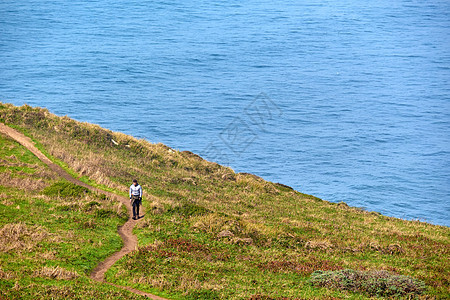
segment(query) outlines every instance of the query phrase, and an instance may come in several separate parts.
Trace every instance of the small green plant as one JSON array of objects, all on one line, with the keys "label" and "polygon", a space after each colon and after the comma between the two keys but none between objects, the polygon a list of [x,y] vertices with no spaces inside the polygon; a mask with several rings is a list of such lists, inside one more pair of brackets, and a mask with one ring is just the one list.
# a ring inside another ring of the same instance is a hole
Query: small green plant
[{"label": "small green plant", "polygon": [[48,196],[58,196],[58,195],[62,197],[78,197],[83,195],[89,192],[87,188],[79,186],[69,182],[63,181],[59,181],[57,182],[52,184],[44,189],[43,193]]},{"label": "small green plant", "polygon": [[418,295],[423,293],[426,287],[424,282],[408,276],[400,275],[396,275],[384,270],[360,271],[356,270],[346,269],[347,270],[331,271],[316,271],[311,274],[310,281],[312,285],[317,286],[365,293],[371,296],[380,296],[387,297],[394,296],[396,297],[408,295]]}]

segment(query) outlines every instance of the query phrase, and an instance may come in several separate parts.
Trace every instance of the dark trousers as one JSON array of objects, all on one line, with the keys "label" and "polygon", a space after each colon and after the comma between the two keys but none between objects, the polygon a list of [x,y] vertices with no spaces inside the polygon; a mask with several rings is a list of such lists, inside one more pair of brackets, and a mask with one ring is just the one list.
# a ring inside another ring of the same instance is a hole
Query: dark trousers
[{"label": "dark trousers", "polygon": [[139,207],[141,203],[141,201],[139,197],[132,196],[132,203],[133,217],[139,217]]}]

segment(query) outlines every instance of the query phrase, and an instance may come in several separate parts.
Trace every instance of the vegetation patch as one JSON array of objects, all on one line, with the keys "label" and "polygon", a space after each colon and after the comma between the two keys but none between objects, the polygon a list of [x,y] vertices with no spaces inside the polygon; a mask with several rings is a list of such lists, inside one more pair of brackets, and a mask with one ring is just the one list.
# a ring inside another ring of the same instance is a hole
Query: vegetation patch
[{"label": "vegetation patch", "polygon": [[175,213],[186,217],[193,216],[203,215],[207,214],[212,211],[207,209],[192,202],[184,201],[181,205],[175,206],[167,210],[168,213]]},{"label": "vegetation patch", "polygon": [[110,209],[105,209],[101,208],[95,211],[95,213],[96,217],[101,218],[108,218],[116,214],[116,212],[115,212]]},{"label": "vegetation patch", "polygon": [[384,270],[362,271],[347,269],[346,270],[334,271],[317,271],[312,274],[310,280],[311,284],[317,286],[349,291],[366,293],[371,296],[398,297],[408,295],[420,295],[425,291],[426,287],[424,282],[408,276],[400,275],[396,275]]},{"label": "vegetation patch", "polygon": [[314,257],[308,257],[305,261],[281,260],[277,260],[260,263],[258,264],[258,268],[269,271],[274,272],[295,272],[304,275],[309,275],[315,270],[319,269],[324,270],[338,270],[342,268],[340,265],[328,260],[319,259]]},{"label": "vegetation patch", "polygon": [[90,191],[86,188],[66,181],[58,181],[49,186],[44,189],[43,193],[48,196],[73,197],[78,197],[88,193]]},{"label": "vegetation patch", "polygon": [[70,271],[65,269],[58,266],[52,267],[48,267],[47,266],[43,267],[34,273],[35,278],[36,277],[40,277],[53,279],[62,280],[70,280],[79,277],[78,273],[74,271]]},{"label": "vegetation patch", "polygon": [[48,237],[48,232],[41,227],[37,226],[29,226],[23,223],[11,223],[3,226],[0,230],[0,252],[8,252],[12,251],[16,252],[26,251],[30,251],[35,248],[38,243]]}]

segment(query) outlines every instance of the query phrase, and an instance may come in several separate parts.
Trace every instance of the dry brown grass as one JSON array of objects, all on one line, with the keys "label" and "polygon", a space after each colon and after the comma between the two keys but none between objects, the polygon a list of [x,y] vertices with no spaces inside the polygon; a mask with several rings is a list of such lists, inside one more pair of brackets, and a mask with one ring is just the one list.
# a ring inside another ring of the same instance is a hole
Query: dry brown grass
[{"label": "dry brown grass", "polygon": [[174,285],[168,280],[167,280],[163,274],[159,274],[154,277],[152,276],[153,277],[144,276],[144,277],[140,279],[143,280],[149,283],[153,286],[162,290],[171,288]]},{"label": "dry brown grass", "polygon": [[29,251],[33,250],[40,242],[49,237],[49,233],[43,228],[39,226],[29,226],[23,223],[11,223],[7,224],[0,229],[0,252],[8,252],[12,251],[16,252]]},{"label": "dry brown grass", "polygon": [[37,270],[34,274],[35,277],[40,277],[53,279],[62,280],[71,280],[76,278],[79,277],[78,273],[74,271],[70,271],[65,269],[58,266],[53,266],[55,267],[43,267],[39,270]]},{"label": "dry brown grass", "polygon": [[164,212],[165,210],[164,205],[158,201],[151,201],[148,207],[150,208],[149,213],[156,214],[160,214]]},{"label": "dry brown grass", "polygon": [[333,245],[330,241],[326,240],[313,240],[306,242],[305,247],[305,248],[310,249],[316,249],[325,250],[333,248]]},{"label": "dry brown grass", "polygon": [[287,260],[285,259],[275,260],[259,263],[258,266],[261,270],[266,270],[277,273],[286,273],[293,272],[305,275],[309,275],[314,271],[318,269],[323,270],[337,270],[342,269],[342,266],[331,261],[327,260],[320,259],[313,256],[309,256],[306,260],[301,261],[295,260]]},{"label": "dry brown grass", "polygon": [[8,280],[16,277],[14,273],[10,271],[4,271],[0,266],[0,279],[3,279]]},{"label": "dry brown grass", "polygon": [[1,193],[0,196],[0,203],[6,206],[10,206],[14,204],[14,201],[11,200],[9,196],[5,193]]},{"label": "dry brown grass", "polygon": [[18,177],[14,175],[9,171],[0,173],[0,185],[2,186],[25,190],[41,190],[48,185],[46,178],[35,178],[40,174],[33,174],[32,176],[22,177]]},{"label": "dry brown grass", "polygon": [[240,227],[237,221],[230,218],[225,217],[215,213],[211,213],[203,216],[199,216],[192,218],[191,223],[192,221],[192,227],[198,230],[206,232],[215,235],[224,230],[229,230],[235,234],[240,231]]},{"label": "dry brown grass", "polygon": [[198,280],[195,278],[193,278],[187,274],[182,276],[181,276],[179,285],[177,286],[177,290],[178,290],[184,293],[184,295],[188,295],[188,291],[194,290],[198,290],[202,288],[202,283]]}]

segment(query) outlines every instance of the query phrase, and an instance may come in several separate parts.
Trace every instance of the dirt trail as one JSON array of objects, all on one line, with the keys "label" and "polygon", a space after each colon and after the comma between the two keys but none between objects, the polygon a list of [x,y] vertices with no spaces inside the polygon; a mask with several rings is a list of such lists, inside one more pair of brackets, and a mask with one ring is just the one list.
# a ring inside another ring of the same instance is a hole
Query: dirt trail
[{"label": "dirt trail", "polygon": [[[24,146],[60,176],[73,183],[87,188],[96,192],[105,194],[106,196],[121,202],[127,209],[129,213],[129,218],[123,226],[119,227],[118,232],[124,243],[124,245],[121,250],[115,253],[98,264],[96,268],[92,272],[90,276],[93,280],[108,283],[104,281],[104,276],[107,270],[117,261],[124,256],[137,248],[137,238],[132,232],[134,227],[139,220],[133,220],[130,202],[128,198],[106,191],[93,187],[75,178],[74,178],[58,165],[54,163],[49,159],[35,146],[33,141],[25,135],[2,123],[0,123],[0,132],[9,136]],[[164,298],[129,287],[116,285],[111,283],[107,284],[124,289],[136,294],[145,296],[151,299],[157,299],[161,300],[166,298]],[[141,214],[144,214],[143,208]]]}]

